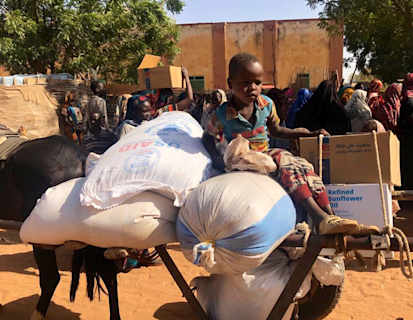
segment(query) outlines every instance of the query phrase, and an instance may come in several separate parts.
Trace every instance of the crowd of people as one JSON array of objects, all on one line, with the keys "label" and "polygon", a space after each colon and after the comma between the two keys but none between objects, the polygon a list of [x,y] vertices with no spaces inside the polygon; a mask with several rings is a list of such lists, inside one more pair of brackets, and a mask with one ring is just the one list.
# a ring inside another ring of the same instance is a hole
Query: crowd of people
[{"label": "crowd of people", "polygon": [[[99,82],[93,82],[91,88],[94,94],[86,109],[86,118],[87,132],[81,140],[77,134],[78,142],[92,152],[102,154],[112,145],[145,121],[150,121],[165,112],[182,111],[190,113],[204,129],[203,142],[213,161],[213,166],[223,172],[225,168],[223,156],[226,146],[239,135],[249,140],[251,149],[269,154],[276,163],[278,169],[274,177],[284,188],[296,204],[307,212],[315,223],[317,232],[324,234],[346,233],[367,235],[377,233],[378,229],[372,226],[361,226],[355,221],[340,218],[334,215],[328,200],[322,180],[314,173],[314,169],[306,160],[296,156],[298,147],[297,141],[301,137],[315,137],[321,135],[342,135],[351,132],[392,131],[402,142],[403,184],[404,188],[411,188],[409,163],[413,160],[413,118],[413,74],[407,75],[402,83],[389,84],[383,95],[384,84],[378,79],[372,81],[366,91],[361,83],[352,88],[349,84],[338,87],[333,80],[324,80],[313,92],[308,88],[299,89],[295,99],[293,90],[289,88],[282,90],[275,88],[268,91],[266,95],[262,95],[263,67],[255,56],[247,53],[242,53],[233,57],[230,63],[228,83],[231,92],[228,96],[222,88],[201,96],[192,90],[188,70],[182,66],[182,73],[186,83],[186,90],[176,100],[172,88],[133,94],[119,102],[127,109],[117,113],[120,121],[113,131],[109,130],[103,84]],[[71,136],[76,132],[76,127],[72,126]],[[77,114],[72,109],[71,114]]]}]

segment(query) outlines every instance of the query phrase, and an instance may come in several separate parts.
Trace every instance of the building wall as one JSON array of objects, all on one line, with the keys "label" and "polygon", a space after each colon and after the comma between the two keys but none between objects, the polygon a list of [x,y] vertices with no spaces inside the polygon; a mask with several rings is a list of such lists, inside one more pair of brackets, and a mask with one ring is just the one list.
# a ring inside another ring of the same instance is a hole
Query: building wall
[{"label": "building wall", "polygon": [[0,77],[5,76],[9,76],[10,74],[4,67],[0,66]]},{"label": "building wall", "polygon": [[263,61],[264,52],[263,47],[263,38],[264,22],[257,22],[255,23],[228,23],[226,30],[227,30],[226,34],[227,48],[225,57],[226,65],[226,77],[228,77],[228,66],[230,61],[233,56],[241,52],[248,52],[257,56],[260,61]]},{"label": "building wall", "polygon": [[326,33],[318,27],[316,21],[305,21],[290,21],[278,23],[278,34],[276,62],[277,68],[276,72],[277,76],[277,86],[281,87],[285,87],[289,86],[291,82],[295,82],[297,74],[310,74],[310,87],[316,87],[330,73],[328,72],[330,61],[330,39]]},{"label": "building wall", "polygon": [[213,25],[211,24],[199,24],[197,25],[187,25],[183,26],[182,35],[178,46],[181,48],[181,52],[174,61],[174,65],[180,66],[184,65],[189,71],[191,76],[204,76],[206,88],[214,88],[213,53],[213,31],[212,33]]},{"label": "building wall", "polygon": [[212,90],[219,87],[227,89],[226,80],[228,76],[228,65],[231,57],[240,52],[248,52],[256,55],[263,65],[265,70],[264,81],[275,84],[280,88],[290,86],[296,79],[298,73],[310,74],[310,86],[315,87],[323,80],[327,78],[331,70],[338,70],[340,75],[342,74],[343,51],[343,37],[330,38],[324,30],[318,29],[318,19],[309,20],[271,21],[182,25],[182,36],[178,45],[181,49],[181,53],[176,59],[174,64],[187,66],[192,76],[205,76],[205,90]]}]

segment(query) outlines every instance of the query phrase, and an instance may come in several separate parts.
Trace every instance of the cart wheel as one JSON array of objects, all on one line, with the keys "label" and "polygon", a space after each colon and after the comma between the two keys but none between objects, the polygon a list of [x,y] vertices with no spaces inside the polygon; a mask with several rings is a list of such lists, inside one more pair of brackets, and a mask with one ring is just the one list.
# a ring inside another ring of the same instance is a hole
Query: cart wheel
[{"label": "cart wheel", "polygon": [[[339,266],[340,269],[343,276],[343,281],[340,285],[336,286],[325,286],[321,285],[317,279],[313,276],[311,288],[307,295],[303,298],[298,301],[299,305],[298,311],[300,320],[316,320],[323,319],[329,315],[333,311],[341,297],[343,290],[344,283],[345,267],[344,262],[342,258],[337,258],[336,262]],[[292,320],[295,319],[293,314]]]}]

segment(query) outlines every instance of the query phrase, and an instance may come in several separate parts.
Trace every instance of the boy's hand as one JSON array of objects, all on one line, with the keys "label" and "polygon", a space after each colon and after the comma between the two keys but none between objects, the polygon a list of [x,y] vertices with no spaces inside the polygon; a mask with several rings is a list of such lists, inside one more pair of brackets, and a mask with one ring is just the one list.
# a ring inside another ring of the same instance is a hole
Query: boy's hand
[{"label": "boy's hand", "polygon": [[314,136],[318,136],[322,134],[322,135],[326,136],[330,136],[330,135],[325,129],[322,129],[318,130],[314,132],[313,131]]},{"label": "boy's hand", "polygon": [[182,74],[184,78],[188,78],[189,77],[189,73],[186,67],[184,66],[181,67]]}]

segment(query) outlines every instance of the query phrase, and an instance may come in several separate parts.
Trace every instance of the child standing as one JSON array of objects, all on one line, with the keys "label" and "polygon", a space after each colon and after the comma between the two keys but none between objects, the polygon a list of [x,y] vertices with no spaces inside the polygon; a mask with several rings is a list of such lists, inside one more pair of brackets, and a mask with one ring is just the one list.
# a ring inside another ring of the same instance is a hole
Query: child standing
[{"label": "child standing", "polygon": [[264,70],[256,57],[247,53],[240,53],[233,57],[230,62],[228,84],[233,93],[232,98],[218,108],[212,117],[203,135],[203,143],[210,154],[215,168],[222,171],[226,168],[222,156],[217,150],[214,139],[217,134],[222,133],[228,142],[240,135],[249,140],[251,149],[268,153],[273,158],[277,165],[276,180],[286,189],[296,204],[300,204],[313,220],[318,233],[323,235],[332,234],[363,234],[375,233],[376,229],[357,225],[357,221],[344,219],[335,216],[329,203],[325,188],[321,180],[313,171],[313,166],[303,159],[295,157],[287,151],[280,149],[268,150],[268,134],[276,138],[294,140],[304,137],[316,137],[321,134],[328,135],[326,131],[322,129],[315,132],[308,132],[308,130],[293,130],[279,126],[280,120],[276,112],[275,106],[272,100],[261,94]]}]

